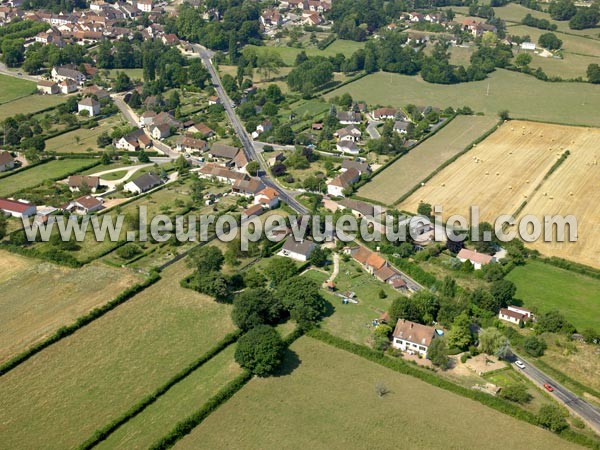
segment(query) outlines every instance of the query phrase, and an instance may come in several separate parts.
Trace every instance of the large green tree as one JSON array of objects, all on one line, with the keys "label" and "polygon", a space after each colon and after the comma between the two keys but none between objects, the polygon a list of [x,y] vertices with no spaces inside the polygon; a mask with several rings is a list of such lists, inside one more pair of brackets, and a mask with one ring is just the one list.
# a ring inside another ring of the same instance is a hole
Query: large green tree
[{"label": "large green tree", "polygon": [[265,325],[259,325],[251,330],[240,338],[237,345],[235,353],[235,359],[238,364],[256,375],[263,377],[271,373],[281,364],[284,350],[284,344],[278,332],[272,327]]},{"label": "large green tree", "polygon": [[284,306],[289,312],[292,319],[297,323],[299,327],[306,330],[312,328],[320,319],[326,311],[326,304],[319,292],[319,287],[313,280],[303,277],[295,277],[285,280],[278,288],[276,294],[281,300]]},{"label": "large green tree", "polygon": [[232,318],[235,324],[243,330],[248,330],[259,325],[268,324],[275,324],[281,319],[284,311],[282,303],[270,290],[263,288],[250,288],[241,293],[235,298],[233,303]]}]

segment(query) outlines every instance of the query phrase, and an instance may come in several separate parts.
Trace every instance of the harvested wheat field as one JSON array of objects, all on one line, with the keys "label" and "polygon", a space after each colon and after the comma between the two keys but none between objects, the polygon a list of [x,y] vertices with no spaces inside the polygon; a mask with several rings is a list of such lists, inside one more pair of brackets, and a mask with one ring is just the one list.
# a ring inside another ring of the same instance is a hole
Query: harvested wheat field
[{"label": "harvested wheat field", "polygon": [[[600,245],[595,237],[599,236],[600,202],[600,166],[596,164],[600,158],[600,129],[564,126],[523,121],[511,121],[504,124],[488,138],[442,171],[402,203],[398,208],[409,211],[416,211],[420,201],[443,206],[445,219],[451,214],[468,215],[470,205],[480,206],[481,221],[492,221],[500,214],[514,214],[523,203],[528,202],[519,215],[534,214],[541,219],[548,214],[575,215],[579,224],[578,243],[549,243],[537,242],[532,246],[545,255],[562,257],[600,268]],[[544,181],[550,169],[567,149],[571,155]]]},{"label": "harvested wheat field", "polygon": [[102,264],[92,264],[76,270],[27,258],[2,251],[0,258],[0,362],[3,362],[16,354],[25,350],[38,341],[54,332],[62,326],[68,325],[90,310],[111,300],[128,287],[142,279],[128,270],[110,267]]}]

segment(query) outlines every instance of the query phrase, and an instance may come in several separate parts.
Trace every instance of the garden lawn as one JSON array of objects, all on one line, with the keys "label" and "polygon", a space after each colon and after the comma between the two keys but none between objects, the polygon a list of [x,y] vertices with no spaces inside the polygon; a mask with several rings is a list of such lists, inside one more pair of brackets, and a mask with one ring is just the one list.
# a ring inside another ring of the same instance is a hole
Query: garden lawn
[{"label": "garden lawn", "polygon": [[530,261],[524,266],[520,266],[511,271],[507,277],[511,281],[518,287],[515,297],[523,301],[525,307],[537,307],[540,313],[552,310],[558,310],[577,328],[581,330],[587,328],[600,329],[600,280],[595,279],[537,261]]},{"label": "garden lawn", "polygon": [[[336,292],[332,294],[322,289],[322,294],[330,304],[330,313],[323,321],[322,328],[339,337],[361,344],[367,344],[373,330],[372,321],[379,318],[383,312],[387,311],[393,299],[402,295],[390,286],[377,280],[366,272],[356,263],[352,261],[346,262],[340,261],[340,271],[334,282],[336,286]],[[311,270],[304,275],[316,281],[321,285],[329,276],[315,270]],[[355,292],[358,304],[351,303],[343,304],[341,298],[336,293]],[[382,288],[388,297],[379,299],[379,293]]]},{"label": "garden lawn", "polygon": [[[513,448],[546,450],[552,448],[575,449],[580,447],[565,441],[550,432],[512,418],[476,402],[430,385],[418,379],[398,373],[374,363],[307,337],[302,337],[290,347],[281,375],[267,378],[254,378],[244,387],[177,444],[174,449],[220,448],[271,449],[291,448],[332,449],[360,448],[457,449],[486,448],[491,450]],[[376,384],[383,384],[390,392],[380,398],[375,391]]]},{"label": "garden lawn", "polygon": [[172,388],[157,401],[116,431],[106,440],[100,443],[97,448],[102,449],[147,449],[157,440],[172,430],[178,422],[188,417],[242,371],[238,364],[234,360],[235,344],[225,349]]},{"label": "garden lawn", "polygon": [[119,113],[100,122],[99,126],[90,129],[82,128],[62,134],[53,138],[46,140],[46,151],[52,151],[58,153],[82,153],[103,152],[105,149],[99,147],[97,143],[97,138],[104,132],[111,133],[115,127],[122,125],[124,121]]},{"label": "garden lawn", "polygon": [[5,197],[25,189],[36,186],[48,179],[58,179],[64,177],[66,178],[69,174],[89,166],[96,161],[93,159],[64,159],[60,160],[53,160],[30,169],[16,171],[13,175],[0,179],[0,196]]},{"label": "garden lawn", "polygon": [[409,104],[437,106],[443,108],[450,106],[456,107],[469,106],[474,110],[495,117],[499,111],[508,110],[513,118],[525,118],[541,121],[594,126],[600,126],[600,116],[597,105],[600,104],[600,91],[596,86],[586,83],[547,83],[530,76],[505,70],[498,69],[485,80],[454,85],[444,85],[427,83],[418,76],[409,76],[379,72],[362,78],[326,94],[327,99],[349,92],[354,99],[366,101],[372,105],[377,104],[399,107]]},{"label": "garden lawn", "polygon": [[283,46],[279,47],[275,46],[266,46],[262,47],[250,46],[249,47],[255,48],[258,52],[265,51],[264,49],[272,49],[277,51],[281,56],[286,65],[293,66],[297,55],[303,51],[305,51],[308,56],[326,56],[324,57],[334,56],[339,53],[344,54],[348,58],[358,49],[364,48],[364,43],[346,40],[336,40],[324,50],[320,50],[316,47],[308,48],[298,48]]},{"label": "garden lawn", "polygon": [[22,97],[28,96],[36,91],[36,85],[31,81],[6,75],[0,75],[0,105]]},{"label": "garden lawn", "polygon": [[46,349],[4,376],[0,385],[1,408],[0,413],[0,439],[4,448],[73,448],[91,436],[94,431],[116,418],[216,345],[234,327],[230,319],[230,306],[217,303],[211,298],[181,287],[180,280],[189,272],[183,260],[163,271],[160,281],[69,337]]}]

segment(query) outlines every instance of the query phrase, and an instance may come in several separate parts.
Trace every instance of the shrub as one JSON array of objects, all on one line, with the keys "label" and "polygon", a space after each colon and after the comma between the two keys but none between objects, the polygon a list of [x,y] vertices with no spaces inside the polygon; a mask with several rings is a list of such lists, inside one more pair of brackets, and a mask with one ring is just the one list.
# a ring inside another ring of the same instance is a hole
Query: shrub
[{"label": "shrub", "polygon": [[528,391],[525,385],[521,384],[512,384],[501,390],[499,396],[513,402],[521,404],[528,403],[533,397]]},{"label": "shrub", "polygon": [[554,405],[548,404],[544,404],[540,409],[538,416],[538,420],[540,425],[544,427],[549,429],[554,432],[560,432],[568,427],[565,417],[565,412],[560,408]]},{"label": "shrub", "polygon": [[142,249],[137,245],[133,243],[127,243],[121,247],[116,250],[116,254],[121,258],[127,260],[131,259],[138,255],[142,253]]}]

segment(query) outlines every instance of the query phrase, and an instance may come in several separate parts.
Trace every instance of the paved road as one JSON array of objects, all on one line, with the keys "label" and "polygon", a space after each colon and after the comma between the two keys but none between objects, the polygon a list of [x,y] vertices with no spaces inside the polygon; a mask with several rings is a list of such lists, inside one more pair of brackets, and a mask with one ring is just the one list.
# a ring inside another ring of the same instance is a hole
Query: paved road
[{"label": "paved road", "polygon": [[[27,80],[32,81],[37,83],[41,78],[42,77],[29,75],[24,72],[21,69],[17,72],[13,71],[7,67],[4,63],[0,63],[0,73],[4,74],[5,75],[13,77]],[[18,75],[18,73],[20,73],[23,75]]]},{"label": "paved road", "polygon": [[515,366],[516,370],[522,372],[534,382],[538,384],[543,390],[543,384],[549,383],[555,390],[550,394],[590,425],[598,433],[600,433],[600,410],[579,397],[538,369],[528,361],[521,356],[512,351],[514,357],[508,357],[509,361],[513,362],[519,359],[525,364],[525,369],[520,369]]},{"label": "paved road", "polygon": [[279,192],[280,199],[286,203],[297,212],[301,214],[305,214],[309,211],[294,198],[295,193],[282,188],[269,176],[264,160],[259,155],[243,125],[236,113],[234,109],[231,101],[223,87],[219,76],[211,60],[212,52],[197,44],[192,44],[193,48],[198,52],[205,66],[210,73],[213,85],[229,118],[233,128],[242,143],[243,150],[249,160],[253,160],[258,162],[262,170],[262,172],[259,177],[263,183]]},{"label": "paved road", "polygon": [[381,136],[377,128],[377,126],[381,125],[383,122],[375,121],[369,121],[368,125],[366,128],[366,130],[369,135],[372,139],[379,139],[382,137]]}]

